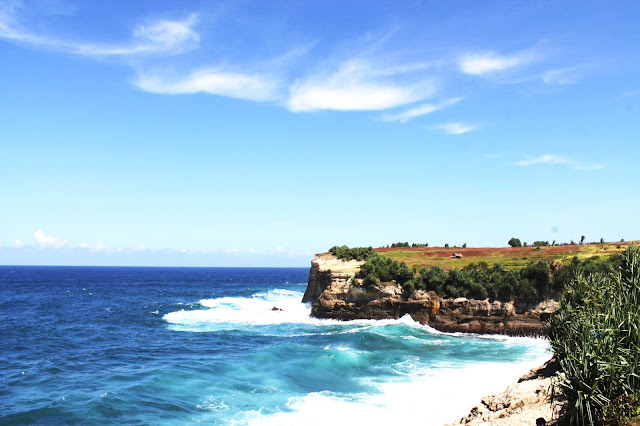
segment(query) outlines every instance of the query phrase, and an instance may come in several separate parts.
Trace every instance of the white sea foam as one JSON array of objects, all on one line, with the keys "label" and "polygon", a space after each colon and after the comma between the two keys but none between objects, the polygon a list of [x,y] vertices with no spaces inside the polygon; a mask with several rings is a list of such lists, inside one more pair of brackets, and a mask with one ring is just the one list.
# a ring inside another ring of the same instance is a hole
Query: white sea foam
[{"label": "white sea foam", "polygon": [[[530,349],[522,362],[510,364],[505,362],[463,363],[455,359],[441,362],[437,365],[421,362],[419,351],[391,368],[399,375],[386,381],[370,378],[368,384],[376,391],[367,393],[345,394],[330,392],[315,392],[290,399],[282,411],[268,414],[261,410],[242,412],[230,419],[231,424],[272,425],[324,425],[328,423],[383,425],[391,423],[414,422],[418,419],[421,424],[438,425],[453,421],[467,414],[483,395],[501,392],[531,368],[542,364],[551,356],[547,350],[548,342],[542,339],[520,338],[483,335],[474,339],[499,340],[503,345],[524,346]],[[163,317],[174,330],[203,332],[235,329],[256,330],[262,333],[267,330],[259,327],[282,324],[300,324],[318,326],[318,335],[370,332],[381,335],[387,335],[419,342],[421,333],[439,336],[425,340],[425,345],[451,344],[451,336],[460,338],[456,345],[464,345],[469,336],[461,333],[443,333],[415,322],[408,316],[393,320],[358,320],[346,322],[310,318],[310,306],[301,303],[302,293],[280,289],[245,297],[227,297],[200,300],[198,305],[204,309],[181,310],[168,313]],[[346,345],[338,343],[325,346],[324,350],[357,357],[363,352]],[[416,328],[417,336],[397,335],[399,326]],[[206,400],[200,405],[207,410],[226,409],[219,400],[208,405]],[[304,329],[305,336],[310,329]],[[274,306],[283,310],[273,310]]]},{"label": "white sea foam", "polygon": [[224,297],[212,299],[204,299],[199,301],[199,305],[207,309],[183,310],[171,312],[164,315],[163,319],[174,326],[175,330],[200,332],[213,331],[232,328],[239,325],[270,325],[288,323],[311,323],[319,321],[310,317],[310,305],[301,303],[302,293],[288,290],[278,289],[263,293],[258,293],[250,297]]},{"label": "white sea foam", "polygon": [[345,395],[329,392],[315,392],[302,397],[291,398],[287,404],[287,411],[266,415],[256,412],[246,413],[244,418],[237,423],[255,426],[268,426],[346,424],[365,424],[369,425],[408,424],[439,425],[452,422],[466,415],[480,400],[481,396],[501,392],[531,368],[542,364],[549,358],[549,354],[544,354],[524,362],[513,364],[497,363],[479,363],[458,368],[442,366],[414,371],[409,378],[403,376],[402,381],[386,382],[374,384],[380,392],[364,394]]}]

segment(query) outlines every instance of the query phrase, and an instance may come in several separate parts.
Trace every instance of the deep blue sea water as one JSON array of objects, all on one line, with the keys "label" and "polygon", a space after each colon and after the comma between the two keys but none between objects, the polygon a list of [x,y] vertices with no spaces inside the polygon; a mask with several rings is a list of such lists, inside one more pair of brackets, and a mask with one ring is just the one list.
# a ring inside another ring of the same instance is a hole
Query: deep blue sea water
[{"label": "deep blue sea water", "polygon": [[173,268],[0,266],[0,424],[267,424],[271,425],[344,424],[386,424],[407,421],[438,425],[465,415],[483,394],[501,391],[530,368],[540,364],[550,357],[545,341],[533,339],[443,334],[405,318],[398,320],[342,322],[309,318],[309,307],[300,303],[308,276],[308,268]]}]

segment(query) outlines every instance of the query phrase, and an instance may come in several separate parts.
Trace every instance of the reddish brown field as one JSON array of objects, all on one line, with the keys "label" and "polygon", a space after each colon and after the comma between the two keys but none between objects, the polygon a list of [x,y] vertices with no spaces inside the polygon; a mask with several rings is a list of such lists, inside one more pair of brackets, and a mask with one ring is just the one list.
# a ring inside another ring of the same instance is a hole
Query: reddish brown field
[{"label": "reddish brown field", "polygon": [[[460,268],[470,264],[483,261],[491,265],[498,263],[509,269],[521,268],[533,261],[564,261],[571,260],[574,256],[583,259],[599,256],[607,256],[619,253],[629,244],[625,243],[612,243],[558,246],[537,248],[531,247],[520,247],[516,248],[506,247],[470,247],[466,248],[456,247],[445,248],[441,247],[413,248],[408,247],[390,248],[376,248],[375,251],[393,259],[406,262],[409,266],[424,267],[438,266],[446,270],[453,268]],[[456,259],[451,257],[453,253],[462,254],[462,258]]]}]

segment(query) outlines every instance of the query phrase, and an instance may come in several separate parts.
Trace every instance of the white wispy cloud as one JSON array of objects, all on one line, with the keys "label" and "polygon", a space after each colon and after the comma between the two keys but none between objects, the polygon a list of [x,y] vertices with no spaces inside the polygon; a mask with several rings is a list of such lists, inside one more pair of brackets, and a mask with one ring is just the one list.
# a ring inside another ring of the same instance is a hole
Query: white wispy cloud
[{"label": "white wispy cloud", "polygon": [[453,122],[449,123],[445,123],[438,125],[430,127],[431,130],[441,131],[448,134],[453,134],[458,135],[462,134],[467,133],[476,129],[477,129],[477,126],[462,123],[458,122]]},{"label": "white wispy cloud", "polygon": [[56,237],[50,235],[46,235],[42,229],[39,229],[33,233],[37,245],[41,248],[51,247],[56,248],[60,248],[67,245],[68,241],[62,238]]},{"label": "white wispy cloud", "polygon": [[542,79],[545,84],[552,85],[562,85],[573,84],[577,83],[576,71],[576,67],[567,67],[569,68],[556,69],[547,71],[542,74]]},{"label": "white wispy cloud", "polygon": [[455,97],[438,104],[425,103],[408,109],[395,114],[385,114],[380,117],[380,120],[389,122],[394,121],[405,123],[414,118],[425,115],[455,104],[463,99],[460,97]]},{"label": "white wispy cloud", "polygon": [[131,40],[120,44],[106,44],[62,39],[52,35],[45,35],[32,32],[22,27],[16,20],[14,16],[14,9],[6,9],[0,10],[0,38],[31,45],[40,48],[86,56],[127,56],[145,54],[178,54],[197,47],[200,41],[200,36],[194,29],[197,19],[197,14],[192,14],[181,20],[163,20],[151,21],[144,25],[140,25],[133,30]]},{"label": "white wispy cloud", "polygon": [[194,94],[200,92],[240,99],[259,101],[275,100],[278,84],[268,77],[260,74],[244,74],[210,68],[195,71],[185,76],[179,77],[168,77],[158,73],[144,73],[140,74],[134,84],[144,91],[161,94]]},{"label": "white wispy cloud", "polygon": [[[38,229],[33,234],[35,241],[35,246],[41,249],[52,249],[71,250],[75,249],[88,250],[95,253],[114,253],[116,252],[131,251],[126,249],[120,248],[109,247],[101,242],[94,244],[83,242],[79,244],[75,244],[64,238],[47,235],[43,229]],[[19,246],[21,247],[26,245],[21,242],[16,240],[15,248]],[[143,251],[145,247],[141,246],[138,250]]]},{"label": "white wispy cloud", "polygon": [[602,169],[605,167],[598,164],[590,165],[586,165],[571,159],[564,157],[550,154],[546,154],[541,156],[515,162],[514,164],[518,166],[528,166],[542,164],[553,164],[566,165],[574,169],[581,170],[595,170]]},{"label": "white wispy cloud", "polygon": [[507,70],[526,65],[539,59],[538,49],[534,47],[529,49],[521,51],[511,55],[501,55],[494,52],[483,52],[471,53],[463,56],[458,59],[458,68],[461,72],[472,75],[483,75]]},{"label": "white wispy cloud", "polygon": [[378,67],[361,60],[350,60],[341,64],[334,73],[312,75],[291,85],[288,99],[286,103],[287,108],[294,112],[300,112],[320,110],[351,111],[368,111],[383,110],[413,103],[431,97],[436,90],[435,84],[426,79],[414,81],[407,81],[403,78],[403,74],[415,71],[415,67]]},{"label": "white wispy cloud", "polygon": [[491,53],[487,54],[473,54],[462,57],[459,61],[459,68],[463,73],[475,75],[481,75],[490,72],[499,71],[514,67],[520,64],[519,58],[515,56],[510,57],[506,56],[501,56]]},{"label": "white wispy cloud", "polygon": [[233,254],[238,253],[238,250],[234,248],[230,248],[232,249],[225,249],[224,252],[229,254]]}]

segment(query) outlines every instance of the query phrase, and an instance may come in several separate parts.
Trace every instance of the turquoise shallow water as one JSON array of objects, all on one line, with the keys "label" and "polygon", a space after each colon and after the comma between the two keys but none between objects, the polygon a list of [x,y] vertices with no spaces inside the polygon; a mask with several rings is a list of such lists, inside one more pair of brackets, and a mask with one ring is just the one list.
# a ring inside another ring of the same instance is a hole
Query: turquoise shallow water
[{"label": "turquoise shallow water", "polygon": [[443,334],[404,318],[398,320],[341,322],[309,318],[309,307],[301,303],[308,273],[307,268],[122,268],[0,267],[0,337],[4,348],[0,356],[0,423],[14,423],[231,424],[347,424],[352,422],[374,424],[420,420],[421,424],[442,424],[465,414],[485,394],[502,390],[530,368],[549,359],[546,342],[534,339]]}]

